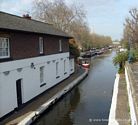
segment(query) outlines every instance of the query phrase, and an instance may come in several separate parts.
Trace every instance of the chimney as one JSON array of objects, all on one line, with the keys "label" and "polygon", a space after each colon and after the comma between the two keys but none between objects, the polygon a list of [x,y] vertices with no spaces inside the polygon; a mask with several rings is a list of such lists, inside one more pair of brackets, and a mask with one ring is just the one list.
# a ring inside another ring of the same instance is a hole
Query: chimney
[{"label": "chimney", "polygon": [[29,14],[25,14],[24,13],[23,18],[30,19],[31,19],[31,16]]}]

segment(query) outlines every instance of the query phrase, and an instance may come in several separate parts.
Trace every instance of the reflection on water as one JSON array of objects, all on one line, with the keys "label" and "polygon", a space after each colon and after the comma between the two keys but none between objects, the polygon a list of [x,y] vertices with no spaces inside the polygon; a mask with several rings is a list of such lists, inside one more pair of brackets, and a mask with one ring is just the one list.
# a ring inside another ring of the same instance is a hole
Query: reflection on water
[{"label": "reflection on water", "polygon": [[111,103],[112,93],[113,86],[116,72],[116,70],[112,63],[112,59],[115,54],[113,51],[112,53],[105,56],[92,59],[92,63],[93,65],[87,78],[79,85],[58,102],[55,106],[53,106],[51,110],[50,110],[34,123],[34,125],[107,125],[107,121],[109,114],[110,107]]},{"label": "reflection on water", "polygon": [[80,95],[79,88],[77,87],[75,87],[69,94],[65,95],[65,97],[56,104],[57,105],[52,107],[52,108],[53,109],[44,114],[44,116],[38,121],[34,124],[41,125],[56,125],[54,124],[59,125],[72,125],[73,123],[70,116],[71,112],[73,112],[76,108],[80,100]]}]

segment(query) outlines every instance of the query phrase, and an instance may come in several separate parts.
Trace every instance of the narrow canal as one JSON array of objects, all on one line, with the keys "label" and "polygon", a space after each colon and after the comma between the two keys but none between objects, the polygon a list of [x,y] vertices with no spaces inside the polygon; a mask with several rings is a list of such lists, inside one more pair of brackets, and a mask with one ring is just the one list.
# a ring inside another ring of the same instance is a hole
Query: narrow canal
[{"label": "narrow canal", "polygon": [[114,57],[115,53],[116,52],[112,52],[112,53],[98,57],[94,59],[92,59],[92,68],[90,69],[89,76],[70,92],[57,102],[53,107],[34,123],[34,125],[107,125],[108,123],[108,119],[110,108],[111,103],[112,93],[115,77],[115,75],[117,71],[112,62],[112,58]]}]

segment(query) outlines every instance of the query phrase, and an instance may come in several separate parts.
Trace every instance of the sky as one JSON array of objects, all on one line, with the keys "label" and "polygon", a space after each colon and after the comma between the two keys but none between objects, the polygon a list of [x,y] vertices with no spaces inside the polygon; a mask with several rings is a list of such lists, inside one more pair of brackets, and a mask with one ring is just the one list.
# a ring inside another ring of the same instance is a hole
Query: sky
[{"label": "sky", "polygon": [[[129,11],[130,9],[135,7],[138,8],[138,0],[66,0],[67,3],[71,3],[73,2],[77,4],[82,4],[84,9],[86,10],[86,13],[88,24],[91,30],[92,33],[93,31],[98,34],[107,36],[111,36],[113,40],[120,39],[122,38],[123,32],[123,25],[125,21],[125,18],[129,16]],[[31,12],[31,4],[33,0],[0,0],[0,11],[2,11],[17,15],[21,16],[25,13]]]}]

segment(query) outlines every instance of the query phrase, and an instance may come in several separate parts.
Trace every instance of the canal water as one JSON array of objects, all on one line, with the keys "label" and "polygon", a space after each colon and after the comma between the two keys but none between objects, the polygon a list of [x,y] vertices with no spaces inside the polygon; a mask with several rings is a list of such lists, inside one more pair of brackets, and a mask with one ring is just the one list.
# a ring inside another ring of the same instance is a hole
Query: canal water
[{"label": "canal water", "polygon": [[115,75],[117,71],[112,62],[113,57],[115,56],[115,52],[111,52],[111,53],[101,56],[95,58],[91,60],[92,66],[90,70],[88,77],[84,80],[70,92],[67,94],[61,99],[48,111],[41,116],[33,125],[106,125],[108,124],[108,120],[111,103],[113,87],[115,78]]}]

